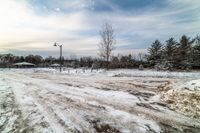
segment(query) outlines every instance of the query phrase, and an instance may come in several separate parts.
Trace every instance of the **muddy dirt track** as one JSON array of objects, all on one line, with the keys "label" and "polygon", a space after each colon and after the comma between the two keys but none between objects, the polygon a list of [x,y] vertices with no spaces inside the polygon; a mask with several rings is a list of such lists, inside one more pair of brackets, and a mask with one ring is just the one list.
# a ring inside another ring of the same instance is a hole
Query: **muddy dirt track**
[{"label": "muddy dirt track", "polygon": [[26,72],[28,73],[18,71],[16,72],[0,71],[0,133],[17,133],[22,132],[33,133],[51,133],[49,132],[64,133],[66,132],[73,133],[146,133],[199,133],[200,131],[200,121],[186,116],[170,109],[166,103],[159,100],[159,95],[163,90],[170,89],[175,84],[182,82],[184,81],[182,79],[143,77],[112,77],[103,75],[83,76],[63,74],[63,75],[44,72]]}]

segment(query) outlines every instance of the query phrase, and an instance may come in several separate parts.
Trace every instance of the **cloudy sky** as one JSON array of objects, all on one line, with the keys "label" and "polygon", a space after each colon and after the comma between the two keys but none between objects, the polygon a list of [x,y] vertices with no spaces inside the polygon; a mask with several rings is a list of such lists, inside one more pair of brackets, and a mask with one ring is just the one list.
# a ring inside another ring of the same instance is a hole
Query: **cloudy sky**
[{"label": "cloudy sky", "polygon": [[145,49],[156,39],[163,41],[173,36],[177,39],[183,34],[191,36],[195,36],[200,33],[200,0],[0,0],[0,53],[11,53],[20,55],[35,54],[39,54],[43,56],[53,55],[54,56],[58,55],[58,48],[52,46],[55,41],[63,44],[65,57],[71,54],[75,54],[79,56],[97,55],[98,45],[100,39],[99,36],[99,31],[103,23],[107,22],[112,24],[115,30],[115,34],[117,42],[115,54],[120,53],[124,54],[133,53],[145,52]]}]

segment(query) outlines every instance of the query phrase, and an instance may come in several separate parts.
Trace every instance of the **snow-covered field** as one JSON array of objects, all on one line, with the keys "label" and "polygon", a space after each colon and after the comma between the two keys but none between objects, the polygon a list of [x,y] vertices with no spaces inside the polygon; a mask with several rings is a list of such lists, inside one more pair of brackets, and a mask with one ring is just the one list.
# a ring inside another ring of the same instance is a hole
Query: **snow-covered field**
[{"label": "snow-covered field", "polygon": [[114,70],[110,71],[100,70],[67,69],[61,73],[52,69],[0,69],[0,133],[18,133],[22,132],[35,133],[84,133],[163,133],[199,133],[200,131],[200,73],[198,72],[160,72],[148,70],[147,71],[129,70]]}]

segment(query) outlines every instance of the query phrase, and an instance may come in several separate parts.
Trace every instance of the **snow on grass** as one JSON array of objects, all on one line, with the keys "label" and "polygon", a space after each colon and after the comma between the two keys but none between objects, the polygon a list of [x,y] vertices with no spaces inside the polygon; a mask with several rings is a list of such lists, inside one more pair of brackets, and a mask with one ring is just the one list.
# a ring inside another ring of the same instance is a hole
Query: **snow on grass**
[{"label": "snow on grass", "polygon": [[183,72],[177,72],[163,71],[159,71],[148,69],[141,71],[137,69],[120,69],[110,70],[106,71],[105,69],[96,69],[92,70],[89,68],[76,68],[78,69],[70,68],[63,68],[62,72],[60,74],[59,69],[49,68],[34,68],[32,69],[0,69],[2,71],[10,72],[31,73],[47,73],[64,75],[68,75],[87,76],[99,76],[118,77],[149,77],[168,78],[193,78],[191,79],[199,78],[200,80],[200,73],[199,71]]},{"label": "snow on grass", "polygon": [[200,78],[200,72],[177,72],[163,71],[147,70],[142,71],[135,69],[121,69],[117,70],[112,70],[108,72],[109,74],[109,76],[118,77],[153,77],[174,78],[182,78],[182,77],[186,78],[190,77],[188,78]]}]

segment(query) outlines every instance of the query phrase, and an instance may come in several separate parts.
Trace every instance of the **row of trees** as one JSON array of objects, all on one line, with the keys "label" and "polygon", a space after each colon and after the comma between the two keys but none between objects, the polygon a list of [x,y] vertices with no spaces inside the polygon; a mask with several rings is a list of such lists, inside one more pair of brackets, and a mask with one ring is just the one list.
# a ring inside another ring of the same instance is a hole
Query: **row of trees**
[{"label": "row of trees", "polygon": [[[141,57],[142,57],[142,54],[137,55],[139,56],[134,56],[130,54],[126,56],[124,55],[112,56],[110,57],[109,66],[107,66],[107,61],[106,61],[102,59],[90,57],[70,58],[62,58],[62,65],[66,67],[75,67],[73,68],[81,67],[85,67],[92,68],[90,67],[97,68],[108,68],[106,67],[113,68],[133,68],[137,67],[144,62]],[[0,67],[13,67],[11,66],[15,63],[22,62],[27,62],[35,64],[39,67],[46,67],[50,66],[55,63],[59,63],[59,58],[55,58],[51,56],[44,58],[42,56],[38,55],[19,56],[17,56],[10,54],[2,54],[4,55],[0,55]]]},{"label": "row of trees", "polygon": [[[51,65],[55,63],[59,63],[60,58],[55,58],[51,56],[44,58],[42,56],[38,55],[34,55],[22,56],[18,56],[11,54],[3,54],[1,55],[0,56],[0,67],[10,67],[15,63],[23,62],[27,62],[32,63],[40,67],[46,67]],[[62,58],[63,64],[61,65],[64,65],[68,63],[69,65],[72,62],[77,61],[77,59],[66,59]]]},{"label": "row of trees", "polygon": [[[139,54],[135,56],[130,54],[128,55],[123,55],[113,56],[109,55],[109,58],[96,58],[88,57],[74,58],[66,59],[62,58],[63,66],[70,67],[83,67],[106,68],[138,68],[141,64],[145,67],[163,69],[171,70],[176,69],[200,69],[200,38],[198,35],[196,38],[192,39],[191,38],[184,35],[183,35],[178,43],[173,37],[169,39],[163,44],[158,40],[152,43],[148,50],[148,54]],[[0,67],[7,67],[12,66],[13,63],[22,62],[26,61],[27,62],[33,63],[40,67],[45,67],[50,66],[50,65],[55,63],[59,63],[59,58],[55,58],[50,56],[46,58],[43,58],[43,57],[39,55],[17,56],[10,54],[3,54],[5,55],[0,55]]]},{"label": "row of trees", "polygon": [[29,62],[33,63],[37,65],[43,62],[43,57],[39,56],[41,55],[36,55],[20,56],[16,56],[12,54],[2,54],[4,55],[0,55],[0,61],[1,65],[7,66],[14,63],[21,62]]},{"label": "row of trees", "polygon": [[189,69],[193,68],[200,69],[200,38],[198,35],[197,37],[193,39],[184,35],[180,38],[180,40],[179,42],[174,39],[175,38],[170,38],[163,44],[158,40],[152,43],[151,47],[148,50],[149,55],[147,56],[147,60],[150,67],[156,67],[159,69],[170,69],[168,70],[177,69]]}]

